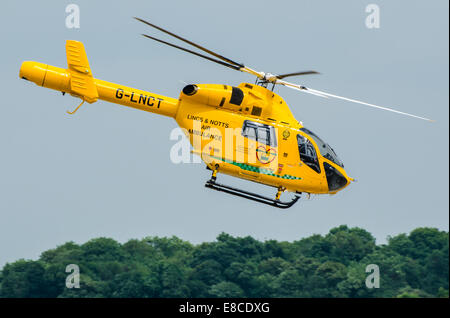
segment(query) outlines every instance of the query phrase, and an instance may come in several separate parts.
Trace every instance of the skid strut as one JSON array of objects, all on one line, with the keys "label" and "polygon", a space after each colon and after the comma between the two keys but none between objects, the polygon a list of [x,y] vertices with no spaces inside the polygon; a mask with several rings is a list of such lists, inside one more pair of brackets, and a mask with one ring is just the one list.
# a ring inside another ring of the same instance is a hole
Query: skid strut
[{"label": "skid strut", "polygon": [[217,170],[214,170],[211,179],[205,183],[205,187],[237,196],[265,204],[275,207],[284,209],[288,208],[292,206],[300,199],[300,195],[298,194],[289,202],[284,202],[280,200],[281,193],[285,191],[285,189],[279,186],[275,199],[270,198],[259,194],[236,188],[226,185],[218,183],[216,181]]}]

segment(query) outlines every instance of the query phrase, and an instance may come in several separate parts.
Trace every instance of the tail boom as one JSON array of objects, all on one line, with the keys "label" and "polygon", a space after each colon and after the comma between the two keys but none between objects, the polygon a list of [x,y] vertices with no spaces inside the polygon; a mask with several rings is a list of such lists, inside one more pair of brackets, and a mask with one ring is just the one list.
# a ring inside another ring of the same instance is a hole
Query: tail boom
[{"label": "tail boom", "polygon": [[23,62],[19,73],[19,77],[33,82],[40,86],[71,94],[72,96],[80,98],[89,103],[95,103],[98,99],[170,117],[175,118],[178,108],[178,100],[173,98],[97,79],[93,77],[84,51],[84,47],[81,42],[71,41],[67,41],[66,46],[68,65],[67,69],[57,67],[37,62],[29,61]]}]

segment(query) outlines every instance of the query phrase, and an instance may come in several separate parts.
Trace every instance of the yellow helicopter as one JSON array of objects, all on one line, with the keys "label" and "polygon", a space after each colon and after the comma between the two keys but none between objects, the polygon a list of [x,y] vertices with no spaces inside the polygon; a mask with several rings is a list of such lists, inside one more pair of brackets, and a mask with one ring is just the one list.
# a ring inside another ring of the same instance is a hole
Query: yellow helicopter
[{"label": "yellow helicopter", "polygon": [[[285,101],[273,91],[275,85],[282,85],[303,92],[326,98],[336,98],[425,120],[431,121],[430,119],[312,89],[285,81],[285,77],[313,74],[318,72],[306,71],[277,75],[257,71],[223,56],[140,18],[134,18],[139,21],[209,54],[210,56],[143,34],[145,37],[230,68],[256,76],[256,83],[242,83],[236,87],[224,84],[192,84],[185,86],[177,99],[109,82],[94,78],[82,42],[70,40],[66,41],[66,53],[68,68],[64,69],[41,63],[28,61],[22,63],[19,76],[38,85],[70,94],[83,100],[71,114],[75,113],[84,102],[93,103],[99,99],[174,118],[189,139],[193,148],[192,152],[200,156],[212,173],[211,179],[206,182],[206,187],[280,208],[289,208],[299,200],[301,194],[334,194],[348,186],[354,180],[347,175],[342,162],[331,147],[319,137],[296,120]],[[276,196],[272,198],[217,182],[218,172],[277,188]],[[295,197],[290,201],[281,201],[280,196],[284,191],[293,192]]]}]

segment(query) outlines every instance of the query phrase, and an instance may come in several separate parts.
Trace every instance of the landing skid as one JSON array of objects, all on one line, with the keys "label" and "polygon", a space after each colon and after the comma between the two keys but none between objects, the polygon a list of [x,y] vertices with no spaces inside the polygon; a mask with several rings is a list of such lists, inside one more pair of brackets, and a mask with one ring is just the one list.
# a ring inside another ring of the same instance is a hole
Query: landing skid
[{"label": "landing skid", "polygon": [[[217,183],[215,180],[215,176],[205,183],[205,187],[218,191],[224,192],[230,194],[244,198],[275,207],[285,209],[289,208],[295,204],[300,198],[300,195],[296,195],[290,202],[283,202],[278,199],[274,199],[254,193],[250,192],[240,189]],[[279,197],[279,195],[276,196]]]}]

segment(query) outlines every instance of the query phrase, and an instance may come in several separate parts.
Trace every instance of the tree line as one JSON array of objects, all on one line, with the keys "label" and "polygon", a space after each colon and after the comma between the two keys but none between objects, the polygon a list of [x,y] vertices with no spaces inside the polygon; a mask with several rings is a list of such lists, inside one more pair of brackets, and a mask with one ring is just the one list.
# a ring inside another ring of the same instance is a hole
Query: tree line
[{"label": "tree line", "polygon": [[[234,237],[225,233],[220,234],[214,242],[207,242],[195,245],[175,237],[149,237],[139,240],[134,239],[122,244],[110,238],[97,238],[80,245],[70,242],[43,252],[38,260],[19,260],[5,265],[0,272],[0,297],[189,297],[440,297],[448,297],[449,273],[449,237],[447,232],[432,228],[418,228],[409,233],[388,237],[386,244],[376,245],[374,237],[364,229],[343,225],[332,229],[325,235],[315,235],[292,242],[281,242],[274,240],[259,241],[251,237]],[[79,288],[70,288],[66,286],[67,273],[66,268],[70,263],[79,266]],[[368,288],[366,284],[369,274],[365,270],[370,263],[379,267],[379,288]]]}]

